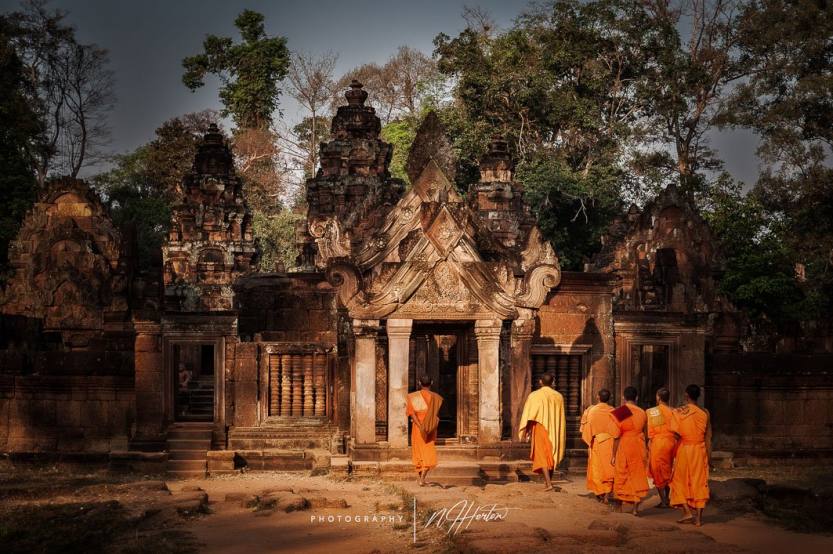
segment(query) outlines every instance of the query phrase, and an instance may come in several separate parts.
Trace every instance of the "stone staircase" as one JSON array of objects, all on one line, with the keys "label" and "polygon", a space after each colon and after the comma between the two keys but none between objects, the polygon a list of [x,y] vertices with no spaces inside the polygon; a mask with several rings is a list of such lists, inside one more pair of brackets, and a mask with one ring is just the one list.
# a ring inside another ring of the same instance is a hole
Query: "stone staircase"
[{"label": "stone staircase", "polygon": [[270,449],[287,451],[320,450],[334,451],[338,449],[333,443],[338,433],[337,427],[320,418],[293,417],[295,418],[281,418],[266,422],[262,427],[235,427],[229,431],[228,446],[229,450],[257,450]]},{"label": "stone staircase", "polygon": [[211,447],[213,427],[213,423],[207,422],[180,422],[170,425],[167,436],[167,447],[168,453],[167,474],[171,477],[180,478],[205,477],[207,466],[207,453]]},{"label": "stone staircase", "polygon": [[252,470],[295,471],[312,469],[318,462],[327,465],[330,453],[338,450],[339,430],[324,418],[310,417],[283,417],[267,420],[261,427],[235,427],[229,431],[228,449],[236,453],[237,458]]}]

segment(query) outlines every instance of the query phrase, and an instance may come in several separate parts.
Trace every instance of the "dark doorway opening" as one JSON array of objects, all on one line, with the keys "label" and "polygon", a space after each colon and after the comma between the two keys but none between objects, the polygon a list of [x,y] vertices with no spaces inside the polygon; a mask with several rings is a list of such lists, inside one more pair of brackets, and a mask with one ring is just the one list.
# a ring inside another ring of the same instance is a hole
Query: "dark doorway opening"
[{"label": "dark doorway opening", "polygon": [[656,391],[663,386],[669,387],[669,345],[658,345],[644,344],[632,346],[632,354],[633,380],[631,385],[637,388],[638,393],[637,404],[641,407],[647,409],[655,404]]},{"label": "dark doorway opening", "polygon": [[438,439],[453,439],[459,437],[460,369],[461,365],[468,363],[467,347],[469,325],[441,323],[416,323],[412,333],[410,355],[410,390],[418,390],[418,378],[424,374],[432,378],[434,385],[432,389],[444,398],[439,414],[440,420],[437,435]]},{"label": "dark doorway opening", "polygon": [[185,343],[173,344],[173,372],[175,396],[175,411],[174,415],[176,421],[214,421],[214,393],[215,351],[214,344]]}]

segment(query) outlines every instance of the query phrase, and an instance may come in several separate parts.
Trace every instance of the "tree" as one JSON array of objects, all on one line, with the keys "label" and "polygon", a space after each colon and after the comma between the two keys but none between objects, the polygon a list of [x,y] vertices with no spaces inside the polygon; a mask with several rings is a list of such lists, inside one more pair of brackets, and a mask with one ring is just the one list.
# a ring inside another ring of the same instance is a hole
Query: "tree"
[{"label": "tree", "polygon": [[[363,83],[365,89],[368,93],[368,103],[375,108],[383,124],[406,117],[417,118],[420,114],[425,103],[436,103],[442,87],[442,79],[434,61],[429,57],[407,46],[400,46],[395,54],[390,57],[383,66],[373,63],[365,64],[346,73],[337,81],[336,91],[342,91],[349,87],[351,80],[356,79]],[[344,98],[337,94],[333,99],[334,107],[342,104]]]},{"label": "tree", "polygon": [[30,106],[24,65],[17,55],[9,33],[8,22],[0,16],[0,119],[3,123],[0,127],[0,201],[4,209],[0,212],[0,283],[4,280],[7,269],[9,244],[16,236],[24,216],[35,200],[37,183],[34,177],[34,166],[33,147],[42,131],[40,122]]},{"label": "tree", "polygon": [[[716,128],[721,106],[732,86],[751,74],[754,65],[737,48],[741,0],[652,0],[644,3],[646,32],[653,36],[649,73],[639,89],[639,94],[650,101],[651,136],[661,145],[659,149],[649,149],[640,161],[651,161],[670,178],[675,176],[680,180],[682,190],[692,193],[706,193],[705,171],[717,171],[723,163],[708,146],[708,133]],[[679,28],[690,28],[687,42],[683,43]],[[666,145],[671,147],[673,153],[667,154]]]},{"label": "tree", "polygon": [[184,73],[182,79],[186,87],[193,91],[203,86],[205,76],[212,73],[221,80],[220,98],[224,106],[223,117],[231,115],[239,129],[268,129],[272,122],[281,92],[279,82],[286,77],[289,66],[289,55],[285,37],[270,37],[266,35],[263,15],[250,10],[244,10],[235,20],[234,24],[240,32],[243,42],[235,44],[231,38],[208,35],[203,44],[203,53],[188,57],[183,60]]},{"label": "tree", "polygon": [[59,11],[49,12],[43,0],[32,0],[24,4],[24,11],[11,13],[8,19],[16,50],[25,67],[24,75],[28,78],[30,103],[42,124],[42,131],[36,142],[37,176],[39,184],[43,185],[48,175],[56,172],[76,177],[82,169],[101,160],[109,133],[107,117],[115,102],[113,73],[107,67],[109,62],[107,51],[92,44],[81,44],[76,40],[74,30],[63,23],[65,13]]},{"label": "tree", "polygon": [[[754,0],[746,5],[738,17],[737,49],[753,68],[748,77],[735,86],[717,120],[724,126],[752,128],[762,140],[758,154],[765,165],[751,195],[769,224],[767,234],[782,252],[777,267],[761,267],[757,279],[772,274],[789,274],[791,284],[780,283],[779,291],[788,291],[775,298],[765,298],[761,311],[782,328],[787,321],[829,320],[833,305],[833,174],[830,155],[833,142],[833,6],[826,2],[774,0]],[[737,241],[738,233],[722,233],[722,242],[730,247]],[[755,245],[748,255],[756,255],[761,245]]]},{"label": "tree", "polygon": [[502,133],[518,163],[517,177],[536,200],[532,203],[549,239],[554,240],[565,268],[576,269],[599,247],[597,240],[618,208],[619,198],[634,189],[634,181],[625,170],[627,158],[641,138],[648,105],[637,93],[647,74],[650,53],[656,37],[646,30],[646,16],[637,4],[623,0],[604,0],[588,3],[560,0],[520,15],[514,27],[500,34],[468,28],[455,38],[440,34],[434,41],[440,71],[454,80],[453,101],[443,118],[454,131],[456,145],[462,155],[460,175],[476,180],[477,174],[472,170],[493,133]]},{"label": "tree", "polygon": [[285,151],[289,153],[303,171],[304,179],[313,177],[319,162],[318,157],[319,144],[326,142],[330,139],[330,118],[318,114],[315,119],[308,116],[303,118],[301,122],[294,126],[291,133],[283,138],[287,147]]},{"label": "tree", "polygon": [[307,111],[309,115],[303,119],[301,123],[293,129],[298,140],[294,141],[296,146],[300,147],[305,176],[313,176],[318,164],[318,147],[323,133],[319,128],[324,110],[334,95],[335,85],[333,74],[338,55],[327,52],[316,58],[309,54],[297,53],[293,56],[289,71],[289,78],[291,85],[290,93]]}]

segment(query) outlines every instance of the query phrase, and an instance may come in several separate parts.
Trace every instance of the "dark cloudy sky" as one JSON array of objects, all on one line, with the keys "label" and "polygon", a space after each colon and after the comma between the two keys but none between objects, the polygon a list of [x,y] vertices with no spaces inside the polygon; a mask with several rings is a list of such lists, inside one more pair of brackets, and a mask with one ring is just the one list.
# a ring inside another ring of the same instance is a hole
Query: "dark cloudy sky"
[{"label": "dark cloudy sky", "polygon": [[[408,45],[431,55],[433,38],[441,31],[454,36],[465,27],[461,14],[465,5],[482,7],[489,12],[499,27],[507,27],[527,4],[527,0],[413,0],[407,1],[327,0],[243,2],[214,0],[150,0],[129,2],[122,0],[52,0],[50,6],[68,11],[67,21],[74,25],[81,40],[95,43],[109,50],[117,81],[118,104],[111,118],[114,152],[129,151],[149,140],[160,123],[171,117],[208,108],[219,109],[216,81],[206,80],[206,86],[192,94],[181,83],[181,59],[201,51],[203,38],[208,33],[239,38],[233,24],[236,14],[247,8],[265,14],[267,34],[287,36],[289,49],[315,53],[334,51],[340,56],[336,70],[338,75],[366,62],[383,62],[401,45]],[[754,181],[758,171],[754,137],[746,132],[718,133],[711,142],[726,162],[726,168],[737,177],[748,182]],[[299,115],[289,98],[282,101],[286,119],[296,120]],[[18,0],[0,0],[0,12],[18,9]]]}]

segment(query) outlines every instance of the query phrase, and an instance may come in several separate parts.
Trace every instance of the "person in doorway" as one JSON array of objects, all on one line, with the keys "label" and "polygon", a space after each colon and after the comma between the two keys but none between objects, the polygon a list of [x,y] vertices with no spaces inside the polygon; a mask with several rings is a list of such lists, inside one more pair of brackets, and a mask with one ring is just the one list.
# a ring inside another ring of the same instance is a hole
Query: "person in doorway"
[{"label": "person in doorway", "polygon": [[702,514],[709,497],[708,479],[709,475],[709,463],[711,456],[711,426],[709,412],[696,405],[701,391],[698,385],[692,384],[685,388],[686,405],[674,410],[671,430],[680,437],[670,487],[670,501],[672,506],[683,508],[683,517],[677,523],[692,523],[699,527],[702,523]]},{"label": "person in doorway", "polygon": [[670,391],[665,387],[660,387],[656,393],[656,406],[647,410],[647,424],[649,459],[648,470],[660,498],[659,508],[670,508],[670,490],[669,485],[671,480],[674,457],[677,446],[676,435],[670,430],[674,412],[668,405],[670,397]]},{"label": "person in doorway", "polygon": [[530,394],[525,403],[520,423],[519,433],[523,440],[530,440],[531,444],[530,458],[533,463],[533,471],[544,475],[545,491],[552,491],[551,473],[564,457],[566,442],[566,422],[563,396],[557,391],[552,388],[554,384],[554,378],[552,374],[546,372],[539,380],[539,389]]},{"label": "person in doorway", "polygon": [[190,396],[189,385],[192,379],[192,371],[183,363],[179,363],[178,380],[178,388],[180,411],[180,415],[186,415],[190,401]]},{"label": "person in doorway", "polygon": [[597,396],[598,402],[586,409],[582,416],[580,428],[582,439],[588,446],[587,479],[587,487],[596,497],[599,501],[605,504],[609,503],[609,495],[613,489],[614,480],[613,451],[613,440],[619,436],[619,428],[612,415],[613,407],[608,404],[611,395],[608,389],[601,389]]},{"label": "person in doorway", "polygon": [[612,412],[619,428],[620,434],[619,438],[614,439],[613,454],[614,476],[614,497],[621,502],[621,511],[630,510],[633,515],[638,515],[639,502],[647,495],[649,489],[647,477],[647,457],[645,428],[647,415],[636,403],[638,393],[635,387],[627,386],[623,392],[625,403]]},{"label": "person in doorway", "polygon": [[420,486],[425,486],[428,472],[437,465],[437,457],[435,444],[439,419],[439,412],[443,399],[440,395],[430,391],[434,381],[426,375],[419,378],[420,390],[410,393],[407,397],[407,414],[410,418],[412,423],[411,439],[413,464],[418,474]]}]

